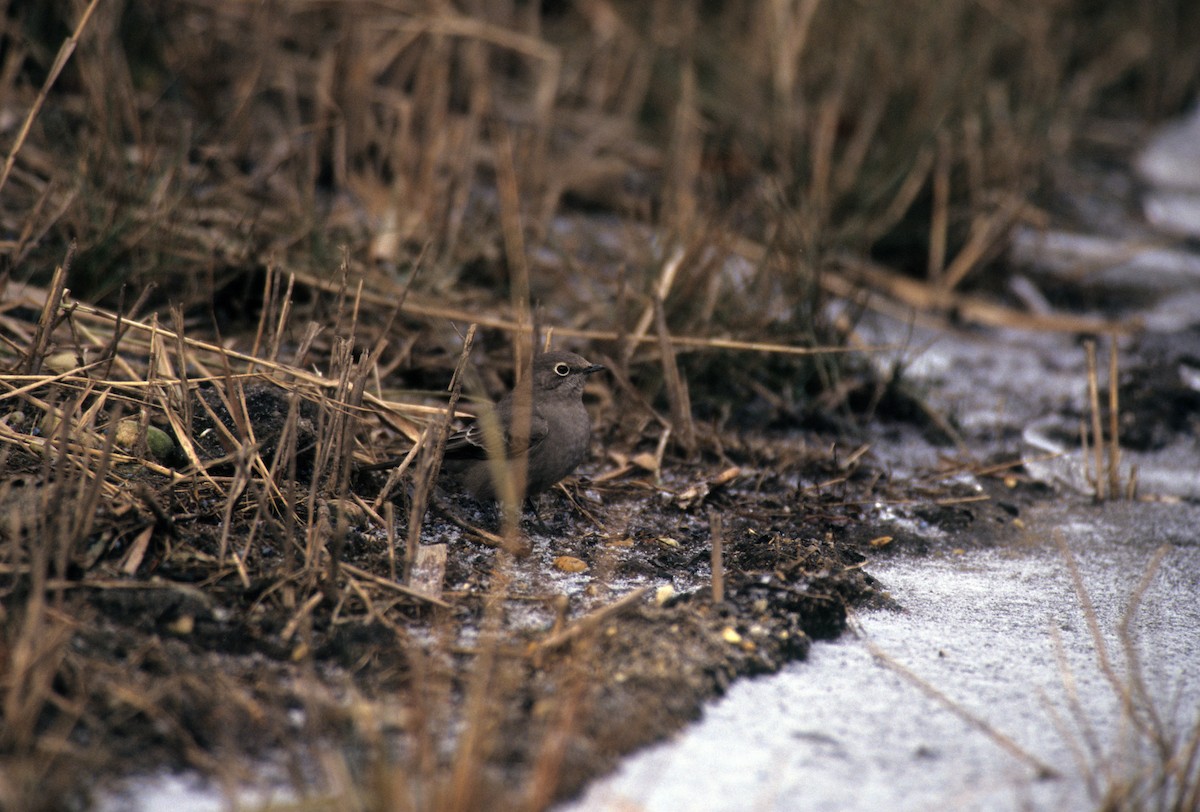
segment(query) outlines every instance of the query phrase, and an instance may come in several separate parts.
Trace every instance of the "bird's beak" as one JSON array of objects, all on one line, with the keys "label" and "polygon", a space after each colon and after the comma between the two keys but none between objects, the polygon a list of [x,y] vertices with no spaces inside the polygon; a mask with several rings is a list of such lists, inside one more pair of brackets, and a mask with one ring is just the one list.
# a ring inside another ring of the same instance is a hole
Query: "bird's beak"
[{"label": "bird's beak", "polygon": [[586,375],[590,375],[605,370],[606,366],[599,364],[592,364],[582,369],[581,372]]}]

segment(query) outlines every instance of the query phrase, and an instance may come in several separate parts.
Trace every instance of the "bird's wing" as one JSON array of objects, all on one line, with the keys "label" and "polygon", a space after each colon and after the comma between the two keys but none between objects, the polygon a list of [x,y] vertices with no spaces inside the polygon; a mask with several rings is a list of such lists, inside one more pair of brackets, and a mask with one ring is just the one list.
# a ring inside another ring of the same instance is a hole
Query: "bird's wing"
[{"label": "bird's wing", "polygon": [[[445,457],[451,459],[483,459],[487,457],[487,442],[484,424],[477,419],[464,429],[453,434],[448,438],[445,448]],[[503,427],[504,432],[502,440],[507,458],[514,457],[538,446],[543,442],[548,434],[548,423],[542,415],[535,411],[531,419],[527,441],[518,448],[515,444],[508,425]]]},{"label": "bird's wing", "polygon": [[483,433],[478,423],[473,423],[466,428],[450,435],[447,440],[444,450],[445,457],[449,459],[469,459],[473,458],[482,459],[486,457]]}]

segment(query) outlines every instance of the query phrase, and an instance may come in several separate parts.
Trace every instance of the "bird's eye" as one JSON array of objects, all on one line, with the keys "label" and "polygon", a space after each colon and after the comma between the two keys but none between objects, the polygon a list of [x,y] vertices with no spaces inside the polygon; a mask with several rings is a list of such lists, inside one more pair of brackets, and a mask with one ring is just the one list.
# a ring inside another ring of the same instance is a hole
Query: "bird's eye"
[{"label": "bird's eye", "polygon": [[568,375],[571,370],[568,364],[561,362],[554,366],[555,373],[564,377]]}]

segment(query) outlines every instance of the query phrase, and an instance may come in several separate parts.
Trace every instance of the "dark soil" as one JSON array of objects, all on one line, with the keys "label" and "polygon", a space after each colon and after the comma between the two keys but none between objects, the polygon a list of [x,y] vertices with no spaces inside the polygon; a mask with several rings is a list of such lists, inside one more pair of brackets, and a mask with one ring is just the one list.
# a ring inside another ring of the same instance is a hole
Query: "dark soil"
[{"label": "dark soil", "polygon": [[[85,620],[65,654],[81,677],[77,700],[89,706],[69,738],[76,743],[103,742],[105,762],[123,772],[182,767],[253,777],[281,758],[301,786],[309,780],[315,751],[331,747],[367,787],[373,768],[398,760],[419,797],[464,790],[458,768],[468,762],[472,797],[497,799],[497,808],[522,804],[533,793],[569,796],[628,751],[676,731],[738,677],[769,673],[805,656],[814,640],[837,638],[852,607],[891,600],[867,571],[870,555],[898,548],[928,548],[922,533],[865,522],[860,506],[888,500],[915,501],[909,514],[917,523],[986,545],[1005,535],[1034,489],[994,481],[992,499],[938,485],[922,489],[892,481],[864,455],[850,458],[833,439],[796,430],[772,435],[723,433],[721,461],[672,464],[662,482],[636,465],[615,478],[613,460],[600,461],[607,434],[603,415],[600,435],[582,478],[543,496],[522,522],[528,539],[519,556],[502,552],[462,527],[495,527],[495,511],[442,488],[422,530],[422,545],[445,545],[445,567],[432,575],[442,600],[430,602],[381,585],[404,571],[403,540],[410,487],[402,483],[395,498],[398,545],[349,506],[333,510],[329,564],[313,571],[294,567],[304,548],[279,534],[279,521],[261,525],[246,547],[254,517],[224,542],[241,557],[242,566],[214,567],[221,550],[220,506],[187,501],[177,488],[159,509],[161,529],[133,579],[119,569],[144,518],[101,515],[100,547],[72,565],[61,595],[68,614]],[[260,442],[273,448],[286,422],[288,399],[284,390],[262,385],[246,391],[246,413]],[[724,569],[724,600],[714,601],[711,572],[714,522],[720,524]],[[375,473],[357,477],[354,490],[369,502],[387,478]],[[46,506],[31,485],[4,489],[36,510]],[[297,606],[304,578],[314,579],[305,608]],[[214,397],[209,415],[229,419]],[[304,451],[296,454],[301,475],[310,468]],[[203,436],[207,418],[198,416],[194,428]],[[209,457],[227,453],[210,440]],[[69,795],[85,789],[71,781]]]}]

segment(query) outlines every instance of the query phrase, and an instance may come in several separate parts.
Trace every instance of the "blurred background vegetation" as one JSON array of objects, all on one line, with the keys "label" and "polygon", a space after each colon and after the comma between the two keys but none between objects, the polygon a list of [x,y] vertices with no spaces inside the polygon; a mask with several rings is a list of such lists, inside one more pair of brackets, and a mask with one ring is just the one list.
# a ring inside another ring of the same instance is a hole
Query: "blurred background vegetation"
[{"label": "blurred background vegetation", "polygon": [[[76,238],[91,293],[110,293],[119,280],[164,276],[186,290],[199,270],[219,279],[221,270],[275,258],[327,270],[345,244],[355,260],[402,261],[413,249],[429,245],[444,262],[460,261],[496,238],[468,217],[472,195],[494,178],[498,144],[509,139],[529,224],[542,230],[564,206],[590,205],[683,231],[714,215],[754,232],[790,219],[789,236],[810,250],[836,245],[878,250],[945,172],[958,225],[1007,194],[1027,190],[1048,158],[1069,147],[1090,114],[1139,114],[1150,120],[1180,110],[1200,82],[1200,9],[1192,2],[965,0],[884,3],[771,0],[764,2],[503,2],[107,0],[101,1],[20,154],[2,204],[6,271],[44,275]],[[6,3],[0,106],[5,148],[15,133],[84,6],[83,2]]]},{"label": "blurred background vegetation", "polygon": [[[80,34],[77,50],[50,89],[0,195],[0,266],[7,279],[44,282],[76,241],[69,285],[75,295],[116,306],[121,290],[155,284],[155,298],[235,315],[262,292],[258,274],[268,266],[329,279],[345,268],[381,291],[396,287],[418,262],[425,269],[413,290],[479,308],[508,302],[514,268],[529,261],[532,296],[556,304],[550,322],[630,330],[644,308],[617,308],[623,298],[660,294],[671,329],[811,343],[817,274],[836,271],[840,257],[861,257],[951,289],[996,259],[1007,227],[1026,215],[1049,166],[1100,120],[1119,118],[1149,123],[1183,109],[1200,86],[1200,5],[1186,0],[971,0],[870,2],[649,0],[409,2],[405,0],[101,0]],[[86,2],[5,3],[0,88],[0,150],[9,154],[64,41],[76,27]],[[580,232],[564,216],[581,214],[608,225]],[[661,271],[675,249],[685,258],[664,284]]]}]

